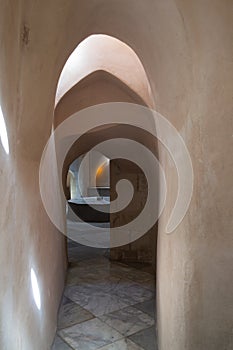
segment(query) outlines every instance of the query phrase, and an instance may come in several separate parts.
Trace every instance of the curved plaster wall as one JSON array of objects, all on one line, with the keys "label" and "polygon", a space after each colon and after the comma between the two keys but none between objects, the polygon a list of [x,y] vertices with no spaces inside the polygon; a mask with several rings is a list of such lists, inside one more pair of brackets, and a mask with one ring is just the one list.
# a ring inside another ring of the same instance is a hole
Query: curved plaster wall
[{"label": "curved plaster wall", "polygon": [[99,161],[99,165],[95,167],[93,174],[95,174],[96,181],[93,181],[93,184],[97,183],[96,184],[97,187],[110,187],[110,179],[109,177],[110,173],[109,160],[105,157],[103,156],[101,163]]},{"label": "curved plaster wall", "polygon": [[146,105],[145,101],[128,85],[114,75],[102,70],[98,70],[88,75],[69,90],[62,98],[56,106],[54,114],[54,126],[55,128],[67,118],[76,112],[85,108],[98,104],[112,102],[123,102],[136,103],[142,105]]},{"label": "curved plaster wall", "polygon": [[56,105],[62,97],[81,80],[95,71],[103,70],[117,77],[117,78],[125,83],[149,103],[151,99],[150,93],[150,89],[144,69],[139,59],[133,50],[127,45],[121,41],[110,36],[98,34],[99,35],[92,35],[81,42],[68,58],[59,78],[56,96]]}]

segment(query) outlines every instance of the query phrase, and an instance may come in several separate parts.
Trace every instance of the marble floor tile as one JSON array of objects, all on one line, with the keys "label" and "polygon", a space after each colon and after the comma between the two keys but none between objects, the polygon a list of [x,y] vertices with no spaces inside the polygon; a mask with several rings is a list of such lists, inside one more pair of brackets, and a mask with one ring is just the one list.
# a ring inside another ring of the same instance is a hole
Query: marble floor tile
[{"label": "marble floor tile", "polygon": [[137,284],[132,283],[131,285],[121,283],[114,289],[113,294],[120,298],[120,299],[125,301],[128,305],[132,305],[138,303],[148,300],[152,299],[154,295],[154,293],[148,289],[146,289]]},{"label": "marble floor tile", "polygon": [[80,255],[79,248],[69,248],[69,252],[68,256],[69,262],[69,266],[80,266],[80,264],[81,264],[85,265],[85,261],[87,263],[88,261],[94,259],[95,257],[97,261],[98,257],[99,259],[100,253],[96,253],[94,254],[90,252],[87,254],[81,253]]},{"label": "marble floor tile", "polygon": [[[83,246],[76,242],[68,241],[69,259],[69,266],[64,297],[59,311],[58,324],[58,331],[52,349],[53,350],[156,350],[155,329],[155,317],[154,313],[155,307],[155,279],[148,264],[128,264],[108,261],[109,249],[97,249]],[[79,224],[80,234],[82,234],[82,228]]]},{"label": "marble floor tile", "polygon": [[110,241],[111,237],[110,232],[110,228],[108,224],[106,227],[100,226],[104,228],[102,228],[101,233],[97,231],[95,226],[94,225],[90,225],[84,222],[76,222],[68,219],[67,224],[67,237],[71,240],[78,242],[79,242],[83,245],[90,246],[93,244],[93,239],[95,242],[97,248],[98,246],[101,250],[103,246],[104,247],[109,247],[110,245]]},{"label": "marble floor tile", "polygon": [[[119,285],[122,285],[127,283],[127,281],[126,281],[119,277],[110,276],[110,277],[106,276],[102,276],[97,278],[96,276],[91,278],[88,274],[85,278],[81,278],[78,282],[77,284],[67,286],[65,292],[66,294],[66,290],[75,290],[77,294],[78,293],[85,293],[83,294],[100,292],[109,293],[113,294],[115,290],[117,290]],[[128,282],[128,283],[129,287],[132,283],[133,282]]]},{"label": "marble floor tile", "polygon": [[137,304],[134,305],[134,307],[149,315],[153,318],[155,319],[156,309],[156,300],[154,295],[154,298],[150,300],[147,300],[141,303]]},{"label": "marble floor tile", "polygon": [[101,266],[103,265],[98,266],[100,265],[95,266],[94,264],[83,264],[82,266],[81,262],[76,265],[76,266],[69,269],[68,274],[72,275],[73,276],[78,276],[82,277],[83,276],[87,273],[91,273],[90,274],[94,272],[98,274],[102,274],[100,273],[110,270]]},{"label": "marble floor tile", "polygon": [[[79,284],[83,282],[90,283],[100,280],[104,278],[108,278],[110,275],[108,269],[102,269],[102,271],[97,269],[93,267],[84,268],[82,267],[76,266],[74,267],[68,271],[66,282],[67,285],[72,285]],[[115,276],[118,277],[120,276]]]},{"label": "marble floor tile", "polygon": [[74,291],[77,293],[85,294],[89,293],[93,294],[95,292],[111,292],[112,289],[119,283],[120,279],[119,277],[112,277],[104,276],[104,275],[100,277],[94,276],[90,277],[89,273],[87,276],[82,278],[77,282],[79,283],[71,284],[67,285],[65,289],[65,294]]},{"label": "marble floor tile", "polygon": [[139,270],[151,273],[151,264],[147,263],[139,262],[129,262],[131,261],[127,262],[121,263],[122,265],[134,268],[138,270]]},{"label": "marble floor tile", "polygon": [[61,337],[75,350],[95,350],[100,348],[106,345],[113,343],[122,338],[121,334],[100,320],[96,318],[82,323],[62,330],[58,332]]},{"label": "marble floor tile", "polygon": [[58,336],[56,336],[54,340],[53,344],[51,348],[51,350],[71,350],[73,349]]},{"label": "marble floor tile", "polygon": [[91,313],[69,299],[63,296],[63,300],[59,310],[58,323],[58,329],[60,329],[68,327],[75,324],[80,323],[93,318],[94,317]]},{"label": "marble floor tile", "polygon": [[155,326],[152,326],[152,327],[145,329],[129,337],[131,340],[146,350],[156,350],[158,349],[156,339],[156,335]]},{"label": "marble floor tile", "polygon": [[152,280],[154,279],[152,275],[151,274],[134,268],[119,266],[116,265],[111,267],[112,273],[113,273],[122,277],[125,277],[135,282],[139,282],[139,283],[147,281]]},{"label": "marble floor tile", "polygon": [[85,309],[89,311],[96,316],[98,316],[109,313],[114,311],[119,310],[129,305],[124,299],[117,296],[113,294],[101,291],[97,291],[93,288],[85,289],[85,292],[80,292],[79,286],[70,286],[65,289],[65,296],[81,306]]},{"label": "marble floor tile", "polygon": [[135,282],[139,282],[140,283],[145,282],[150,280],[154,280],[153,276],[150,274],[149,273],[134,269],[134,270],[131,271],[127,276],[127,278],[131,279]]},{"label": "marble floor tile", "polygon": [[143,329],[148,328],[154,324],[154,318],[151,317],[147,314],[133,307],[128,307],[112,313],[99,317],[99,318],[110,326],[115,329],[119,332],[125,337],[126,337],[135,333]]},{"label": "marble floor tile", "polygon": [[80,244],[75,241],[68,239],[68,244],[67,242],[68,250],[68,254],[70,253],[70,249],[75,248],[76,248],[78,252],[78,256],[85,258],[83,259],[91,258],[99,256],[104,256],[108,251],[109,253],[109,249],[103,248],[96,249],[96,248],[84,246]]},{"label": "marble floor tile", "polygon": [[79,264],[79,267],[85,267],[83,268],[90,267],[96,267],[94,268],[101,267],[105,267],[110,266],[110,263],[108,259],[102,256],[93,257],[92,255],[92,258],[86,260],[82,260]]},{"label": "marble floor tile", "polygon": [[126,338],[121,340],[120,340],[111,344],[100,348],[99,350],[145,350],[130,340]]},{"label": "marble floor tile", "polygon": [[154,292],[155,294],[155,280],[153,279],[151,280],[140,282],[136,282],[139,284],[144,288],[148,289]]},{"label": "marble floor tile", "polygon": [[86,273],[84,273],[76,274],[72,272],[67,274],[66,285],[70,286],[74,285],[89,284],[95,284],[97,283],[99,279],[107,278],[109,276],[105,276],[104,274],[100,277],[99,275],[92,272],[86,271]]},{"label": "marble floor tile", "polygon": [[150,266],[146,266],[141,269],[141,271],[147,272],[147,273],[151,274],[154,279],[156,275],[156,273],[155,269],[151,266],[149,265]]}]

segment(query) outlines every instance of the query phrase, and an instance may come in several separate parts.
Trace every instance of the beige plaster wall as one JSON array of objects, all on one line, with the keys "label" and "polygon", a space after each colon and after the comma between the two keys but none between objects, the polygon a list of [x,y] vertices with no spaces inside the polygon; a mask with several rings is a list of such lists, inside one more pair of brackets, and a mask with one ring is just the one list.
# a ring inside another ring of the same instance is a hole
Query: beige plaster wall
[{"label": "beige plaster wall", "polygon": [[[56,88],[59,75],[68,56],[82,39],[93,33],[102,33],[114,36],[124,41],[135,50],[143,64],[149,79],[157,110],[169,119],[183,135],[192,157],[195,179],[193,197],[189,211],[181,224],[173,234],[168,236],[164,234],[164,226],[175,199],[175,168],[162,150],[160,157],[167,171],[169,196],[166,210],[159,225],[158,260],[158,293],[157,297],[159,350],[206,350],[233,349],[233,313],[232,304],[233,286],[232,253],[233,249],[232,222],[232,125],[233,104],[232,99],[233,57],[232,0],[199,0],[195,1],[175,0],[122,0],[114,1],[100,0],[81,1],[49,0],[45,2],[1,0],[1,102],[8,126],[11,154],[7,159],[1,151],[1,194],[6,193],[1,202],[5,202],[1,214],[1,260],[6,269],[1,272],[1,297],[3,301],[1,311],[2,347],[8,349],[46,349],[50,343],[55,325],[55,314],[64,274],[55,274],[63,265],[62,239],[54,231],[41,207],[36,178],[41,152],[51,129]],[[43,283],[43,321],[39,321],[36,310],[22,302],[29,292],[28,259],[33,246]],[[22,201],[27,197],[28,206],[26,212],[22,210]],[[22,186],[27,172],[31,185]],[[49,291],[56,291],[54,298],[49,297]]]},{"label": "beige plaster wall", "polygon": [[99,152],[94,152],[89,155],[90,168],[90,178],[89,187],[109,187],[110,185],[110,180],[109,175],[110,177],[109,159]]},{"label": "beige plaster wall", "polygon": [[[1,195],[0,224],[0,262],[1,266],[0,279],[0,350],[49,350],[53,339],[56,326],[57,310],[63,289],[66,266],[66,255],[63,235],[57,232],[47,216],[42,204],[39,191],[39,163],[41,151],[39,137],[34,134],[35,130],[40,128],[40,115],[49,116],[47,108],[48,104],[35,104],[35,98],[41,100],[40,93],[41,83],[36,84],[30,73],[29,77],[22,72],[25,50],[27,50],[22,43],[22,24],[23,10],[21,2],[9,2],[1,1],[0,26],[0,101],[5,119],[8,133],[10,150],[9,155],[5,154],[0,141],[0,191]],[[37,277],[41,300],[41,308],[39,311],[34,300],[31,282],[31,268],[33,268]],[[42,143],[45,142],[51,125],[43,129]],[[22,128],[28,131],[23,138]],[[27,94],[27,86],[30,86],[31,94]]]},{"label": "beige plaster wall", "polygon": [[135,103],[145,105],[145,103],[141,96],[139,95],[126,84],[113,75],[105,71],[101,70],[98,70],[88,75],[78,83],[67,93],[63,97],[56,106],[54,118],[54,123],[56,127],[61,123],[68,117],[78,111],[88,107],[103,103],[114,102],[122,102]]},{"label": "beige plaster wall", "polygon": [[[115,159],[110,162],[110,193],[111,201],[115,200],[117,195],[116,190],[116,184],[122,179],[126,179],[130,181],[134,188],[134,192],[132,200],[128,206],[122,210],[110,214],[110,226],[111,228],[123,226],[130,222],[138,216],[144,208],[147,198],[147,193],[148,189],[146,177],[141,169],[133,163],[127,161],[122,159]],[[156,256],[157,226],[155,225],[139,239],[129,244],[115,248],[110,249],[110,259],[119,261],[147,263],[153,266],[154,270],[156,269]]]},{"label": "beige plaster wall", "polygon": [[56,96],[56,103],[58,103],[60,99],[80,81],[95,71],[101,70],[110,73],[126,84],[143,98],[149,104],[151,99],[150,93],[150,89],[144,69],[141,62],[135,52],[127,45],[123,42],[111,36],[101,34],[97,34],[88,37],[77,46],[68,59],[62,71],[58,84]]}]

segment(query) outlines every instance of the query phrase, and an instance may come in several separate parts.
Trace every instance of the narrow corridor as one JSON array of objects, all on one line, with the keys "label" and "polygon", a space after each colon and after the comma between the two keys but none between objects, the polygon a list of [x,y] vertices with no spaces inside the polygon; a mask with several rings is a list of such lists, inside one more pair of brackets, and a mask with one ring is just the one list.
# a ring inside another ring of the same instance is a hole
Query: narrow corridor
[{"label": "narrow corridor", "polygon": [[59,312],[57,333],[52,350],[98,350],[156,350],[155,327],[155,281],[150,266],[143,264],[132,264],[128,265],[120,263],[110,262],[108,258],[108,251],[104,249],[98,249],[83,246],[69,239],[68,244],[69,266],[65,290]]}]

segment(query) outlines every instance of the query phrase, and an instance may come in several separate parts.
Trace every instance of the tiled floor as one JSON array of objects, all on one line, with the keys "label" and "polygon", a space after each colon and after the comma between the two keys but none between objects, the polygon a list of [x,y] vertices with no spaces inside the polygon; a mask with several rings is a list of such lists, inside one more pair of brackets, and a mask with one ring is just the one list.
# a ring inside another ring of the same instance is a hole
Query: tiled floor
[{"label": "tiled floor", "polygon": [[143,266],[139,265],[135,267],[116,263],[110,263],[107,257],[107,251],[103,249],[96,249],[82,246],[69,240],[69,253],[70,267],[68,271],[67,282],[58,318],[58,331],[52,347],[52,350],[145,350],[156,350],[155,327],[155,297],[154,276],[150,273],[144,271]]}]

